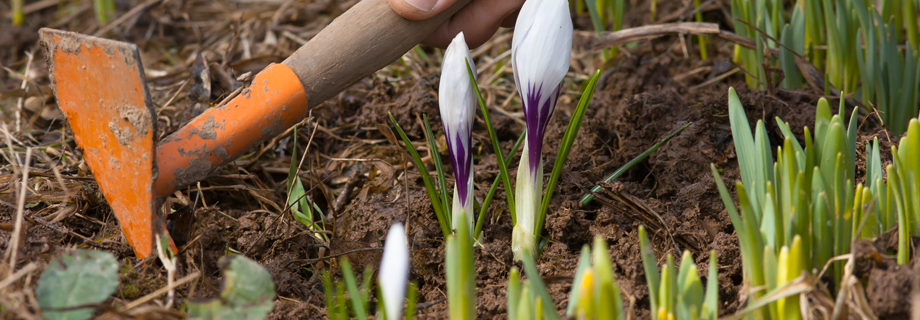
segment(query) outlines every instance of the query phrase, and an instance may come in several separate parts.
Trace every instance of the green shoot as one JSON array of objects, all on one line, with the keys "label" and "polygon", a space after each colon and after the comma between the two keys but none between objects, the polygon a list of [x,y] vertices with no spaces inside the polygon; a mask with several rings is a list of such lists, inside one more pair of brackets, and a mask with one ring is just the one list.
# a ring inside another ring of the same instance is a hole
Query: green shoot
[{"label": "green shoot", "polygon": [[455,320],[469,320],[475,318],[475,274],[474,259],[471,234],[466,223],[459,223],[455,234],[448,237],[446,247],[445,260],[447,279],[448,300],[450,319]]},{"label": "green shoot", "polygon": [[[604,183],[609,183],[619,178],[623,174],[637,164],[645,159],[652,153],[658,150],[662,146],[693,123],[689,122],[658,141],[650,148],[641,154],[631,160],[619,168],[603,180]],[[601,191],[602,187],[596,184],[590,191],[590,192],[583,195],[579,202],[580,202],[581,206],[584,206],[591,202],[594,198],[594,193]]]},{"label": "green shoot", "polygon": [[[502,175],[498,175],[493,182],[486,196],[481,205],[479,216],[478,216],[473,237],[473,238],[478,240],[483,227],[484,218],[494,196],[497,191],[498,184],[502,178]],[[505,158],[505,167],[509,166],[513,157],[523,142],[527,132],[523,132],[517,140],[509,153]]]},{"label": "green shoot", "polygon": [[[607,244],[601,237],[595,237],[592,251],[585,246],[582,251],[572,288],[566,314],[570,317],[581,319],[624,319],[625,315],[620,290],[616,283]],[[527,266],[527,258],[524,265]]]},{"label": "green shoot", "polygon": [[[700,35],[698,38],[698,42],[700,53],[701,59],[706,60],[708,59],[707,38],[708,37]],[[696,8],[695,19],[698,22],[703,22],[702,11],[700,5],[701,5],[700,0],[693,0],[695,8]],[[654,14],[655,16],[654,10],[652,14],[654,21]],[[653,9],[655,4],[653,3]]]},{"label": "green shoot", "polygon": [[[323,283],[328,319],[350,319],[353,314],[358,320],[367,320],[368,316],[371,278],[373,270],[369,266],[365,269],[363,282],[361,287],[358,286],[355,275],[346,257],[341,260],[342,276],[344,279],[345,284],[332,284],[331,275],[327,272],[323,274]],[[348,294],[346,298],[346,289]],[[347,308],[350,304],[351,308]]]},{"label": "green shoot", "polygon": [[701,279],[698,274],[698,270],[689,251],[685,251],[681,259],[680,269],[675,268],[672,256],[668,253],[667,258],[668,262],[662,269],[659,277],[656,260],[644,227],[639,226],[640,251],[649,289],[650,305],[653,320],[684,319],[705,319],[716,320],[718,313],[718,300],[717,263],[715,252],[710,253],[710,266],[705,296]]},{"label": "green shoot", "polygon": [[[298,160],[297,149],[297,127],[295,124],[293,138],[293,146],[291,152],[291,157],[289,173],[286,184],[288,188],[287,204],[295,220],[302,224],[310,230],[324,230],[324,222],[325,218],[320,208],[307,196],[301,180],[298,175],[299,173],[299,166],[303,160]],[[314,237],[328,243],[329,239],[326,233],[316,232]],[[314,210],[321,215],[321,219],[319,222],[314,221]]]},{"label": "green shoot", "polygon": [[[475,77],[471,68],[467,62],[467,68],[470,75],[470,78],[473,83],[473,87],[477,97],[478,102],[492,142],[493,149],[495,152],[500,171],[500,175],[504,184],[507,204],[509,209],[512,220],[512,225],[515,225],[517,220],[516,216],[514,196],[510,178],[507,167],[507,162],[501,151],[497,136],[490,120],[488,109],[485,105]],[[515,153],[511,153],[512,158]]]},{"label": "green shoot", "polygon": [[[388,115],[397,132],[403,141],[410,156],[418,170],[422,178],[443,234],[445,238],[451,235],[450,221],[448,219],[449,213],[445,212],[440,199],[442,198],[440,194],[435,188],[432,182],[429,174],[417,151],[401,127],[390,112]],[[429,151],[433,153],[439,152],[435,149]],[[446,192],[446,189],[442,189],[440,192]]]},{"label": "green shoot", "polygon": [[12,23],[14,26],[18,26],[22,25],[24,18],[23,8],[23,4],[24,0],[12,0],[12,5],[11,9],[12,15]]}]

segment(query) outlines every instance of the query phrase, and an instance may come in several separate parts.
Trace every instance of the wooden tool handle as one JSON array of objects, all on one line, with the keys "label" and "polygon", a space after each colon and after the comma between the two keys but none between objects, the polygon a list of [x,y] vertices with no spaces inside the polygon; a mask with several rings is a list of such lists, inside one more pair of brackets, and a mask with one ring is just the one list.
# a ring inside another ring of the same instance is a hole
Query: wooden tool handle
[{"label": "wooden tool handle", "polygon": [[283,63],[291,68],[301,81],[311,108],[334,96],[354,83],[395,61],[430,34],[436,28],[471,0],[460,0],[443,12],[427,20],[413,21],[403,18],[390,8],[387,0],[362,0],[337,18],[328,26],[284,61]]}]

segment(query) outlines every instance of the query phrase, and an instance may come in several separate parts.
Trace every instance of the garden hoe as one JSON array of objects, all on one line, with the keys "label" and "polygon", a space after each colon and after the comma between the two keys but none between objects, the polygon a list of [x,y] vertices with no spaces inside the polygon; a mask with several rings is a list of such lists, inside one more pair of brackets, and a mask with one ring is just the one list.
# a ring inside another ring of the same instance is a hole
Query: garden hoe
[{"label": "garden hoe", "polygon": [[156,116],[147,87],[139,52],[135,45],[52,29],[41,29],[40,34],[51,70],[51,79],[60,109],[64,112],[73,132],[77,145],[83,149],[84,158],[121,225],[122,230],[137,257],[144,258],[154,252],[154,234],[165,233],[164,220],[158,210],[158,201],[180,188],[203,179],[216,169],[242,155],[249,149],[283,132],[306,117],[308,110],[399,58],[470,0],[459,0],[452,7],[432,19],[412,22],[399,16],[389,7],[387,0],[362,0],[337,18],[332,23],[280,64],[271,64],[255,76],[248,88],[222,106],[211,108],[171,135],[156,143]]}]

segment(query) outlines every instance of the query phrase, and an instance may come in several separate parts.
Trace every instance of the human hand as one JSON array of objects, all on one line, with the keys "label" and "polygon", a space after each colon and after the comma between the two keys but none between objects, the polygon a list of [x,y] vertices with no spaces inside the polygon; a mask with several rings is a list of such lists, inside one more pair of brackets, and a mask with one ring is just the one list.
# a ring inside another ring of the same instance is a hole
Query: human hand
[{"label": "human hand", "polygon": [[[473,0],[442,24],[435,29],[422,43],[423,44],[441,48],[445,48],[458,32],[463,32],[470,47],[475,48],[486,42],[496,31],[500,27],[512,27],[516,20],[517,14],[525,0]],[[390,6],[400,15],[407,19],[414,20],[423,20],[435,16],[453,5],[458,0],[389,0]]]}]

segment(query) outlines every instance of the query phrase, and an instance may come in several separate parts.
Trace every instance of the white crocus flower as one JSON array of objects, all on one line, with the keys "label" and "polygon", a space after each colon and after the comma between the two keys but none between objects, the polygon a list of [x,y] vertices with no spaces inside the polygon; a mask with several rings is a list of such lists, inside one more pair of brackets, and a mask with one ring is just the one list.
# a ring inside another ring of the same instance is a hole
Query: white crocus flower
[{"label": "white crocus flower", "polygon": [[561,88],[561,83],[569,68],[572,43],[573,28],[567,0],[528,0],[524,4],[518,16],[515,26],[512,45],[512,61],[515,82],[522,99],[526,123],[527,134],[519,167],[516,186],[516,210],[517,224],[514,228],[512,238],[512,248],[516,260],[520,260],[523,249],[535,252],[537,215],[542,201],[543,177],[542,143],[546,127],[553,113]]},{"label": "white crocus flower", "polygon": [[395,223],[389,229],[385,243],[383,256],[378,276],[378,283],[383,299],[387,319],[401,319],[403,312],[403,303],[408,284],[409,270],[409,254],[404,227],[399,223]]},{"label": "white crocus flower", "polygon": [[[456,231],[460,218],[464,216],[469,229],[473,229],[473,173],[471,147],[471,132],[478,101],[472,85],[467,67],[468,62],[471,69],[476,70],[462,31],[452,40],[445,53],[443,60],[439,89],[439,105],[449,153],[456,180],[453,195],[453,202],[451,222],[451,228]],[[461,215],[461,210],[466,215]]]}]

